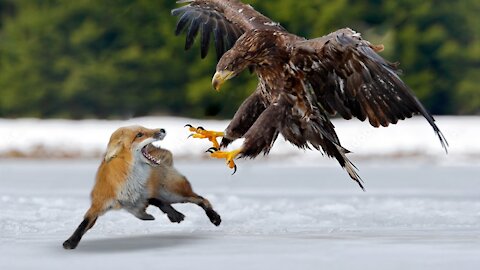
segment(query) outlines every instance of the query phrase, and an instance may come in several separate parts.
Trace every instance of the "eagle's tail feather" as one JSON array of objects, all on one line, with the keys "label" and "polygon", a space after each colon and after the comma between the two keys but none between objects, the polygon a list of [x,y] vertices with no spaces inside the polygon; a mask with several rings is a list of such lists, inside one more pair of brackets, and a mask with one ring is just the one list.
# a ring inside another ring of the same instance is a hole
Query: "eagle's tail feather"
[{"label": "eagle's tail feather", "polygon": [[349,175],[360,187],[364,192],[366,190],[365,189],[363,185],[363,181],[357,172],[358,168],[344,155],[350,151],[345,151],[346,149],[336,144],[335,145],[340,156],[340,159],[336,156],[337,159],[340,163],[342,167],[346,170]]},{"label": "eagle's tail feather", "polygon": [[325,154],[336,159],[339,163],[347,172],[352,179],[365,191],[363,184],[363,181],[357,172],[356,166],[347,158],[346,154],[350,153],[350,151],[340,145],[340,143],[333,126],[327,117],[312,117],[310,121],[305,133],[305,138],[314,148],[318,150],[322,149]]}]

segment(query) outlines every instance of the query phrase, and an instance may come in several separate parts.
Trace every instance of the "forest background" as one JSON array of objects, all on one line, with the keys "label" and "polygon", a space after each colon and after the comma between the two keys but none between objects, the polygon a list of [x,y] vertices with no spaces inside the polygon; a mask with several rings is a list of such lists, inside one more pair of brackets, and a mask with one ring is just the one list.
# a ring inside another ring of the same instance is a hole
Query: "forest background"
[{"label": "forest background", "polygon": [[[216,93],[211,86],[211,77],[215,70],[216,56],[212,47],[206,59],[201,60],[197,41],[192,51],[184,52],[184,37],[173,34],[177,18],[170,15],[170,10],[179,6],[174,0],[75,0],[0,0],[0,118],[34,117],[41,118],[69,118],[74,119],[95,118],[122,119],[147,115],[166,115],[220,119],[231,118],[237,107],[255,88],[257,80],[255,76],[246,72],[226,85],[221,93]],[[451,1],[447,0],[400,0],[392,1],[370,0],[308,0],[248,0],[255,8],[293,33],[309,38],[321,36],[342,27],[351,27],[373,43],[385,45],[384,57],[393,62],[399,61],[404,72],[402,77],[433,114],[444,115],[480,114],[480,92],[478,81],[480,74],[480,0]]]}]

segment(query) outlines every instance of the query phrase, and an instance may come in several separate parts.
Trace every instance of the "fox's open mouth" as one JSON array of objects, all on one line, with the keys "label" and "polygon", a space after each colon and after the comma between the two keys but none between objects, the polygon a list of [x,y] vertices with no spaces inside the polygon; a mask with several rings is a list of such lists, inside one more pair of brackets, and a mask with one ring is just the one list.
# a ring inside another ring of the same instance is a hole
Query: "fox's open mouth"
[{"label": "fox's open mouth", "polygon": [[160,164],[160,161],[151,155],[149,153],[147,148],[150,147],[156,147],[151,144],[146,144],[141,150],[142,155],[150,162],[153,164],[158,165]]}]

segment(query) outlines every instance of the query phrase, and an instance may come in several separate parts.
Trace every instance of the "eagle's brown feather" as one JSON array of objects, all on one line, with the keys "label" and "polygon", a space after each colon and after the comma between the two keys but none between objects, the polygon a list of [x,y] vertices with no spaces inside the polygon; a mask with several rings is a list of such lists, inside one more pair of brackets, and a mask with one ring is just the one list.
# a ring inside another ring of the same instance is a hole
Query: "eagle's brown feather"
[{"label": "eagle's brown feather", "polygon": [[201,32],[201,58],[206,57],[208,51],[210,36],[213,32],[215,46],[218,59],[228,50],[233,46],[235,42],[244,32],[255,29],[269,29],[279,31],[285,31],[285,29],[279,25],[255,10],[252,6],[244,4],[236,0],[181,0],[176,3],[187,3],[189,4],[172,10],[172,15],[180,17],[175,31],[176,35],[187,29],[185,49],[189,50],[198,32],[198,25],[202,25]]},{"label": "eagle's brown feather", "polygon": [[289,33],[281,26],[237,0],[182,0],[189,5],[173,10],[171,14],[180,16],[177,26],[177,35],[187,27],[186,49],[190,48],[196,35],[201,32],[201,47],[202,57],[206,57],[210,35],[213,31],[217,54],[220,58],[217,67],[217,74],[228,74],[229,78],[235,76],[247,68],[252,68],[257,75],[259,82],[257,89],[241,106],[226,130],[221,146],[225,147],[234,140],[243,137],[245,140],[240,152],[241,156],[254,158],[261,153],[268,153],[280,132],[286,140],[301,148],[314,148],[337,160],[355,181],[363,188],[361,181],[353,165],[346,156],[349,151],[342,147],[328,115],[338,114],[347,120],[355,117],[363,121],[367,119],[373,127],[387,126],[417,114],[424,116],[435,131],[443,147],[447,150],[447,143],[434,120],[399,76],[398,65],[387,62],[377,54],[384,46],[375,46],[362,39],[359,34],[347,28],[336,31],[323,37],[310,40]]},{"label": "eagle's brown feather", "polygon": [[298,67],[307,73],[307,81],[315,90],[319,102],[332,116],[338,112],[345,119],[356,117],[363,121],[367,118],[373,127],[386,126],[417,114],[424,116],[436,132],[445,150],[447,144],[445,139],[434,122],[434,118],[429,114],[410,89],[399,77],[398,65],[387,62],[375,52],[375,47],[361,38],[359,34],[349,29],[341,29],[322,38],[299,42],[295,49],[294,60]]}]

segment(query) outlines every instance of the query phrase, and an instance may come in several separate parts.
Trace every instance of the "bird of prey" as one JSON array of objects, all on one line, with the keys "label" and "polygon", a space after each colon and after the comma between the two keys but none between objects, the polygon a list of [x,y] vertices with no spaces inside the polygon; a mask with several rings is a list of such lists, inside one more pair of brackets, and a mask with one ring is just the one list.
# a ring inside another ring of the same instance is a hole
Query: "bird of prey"
[{"label": "bird of prey", "polygon": [[[202,59],[207,55],[212,34],[218,58],[215,74],[211,82],[217,92],[225,81],[234,77],[246,69],[253,70],[258,78],[257,88],[241,105],[224,132],[215,132],[189,126],[194,138],[208,138],[215,145],[210,149],[212,157],[225,158],[230,168],[236,169],[234,158],[253,158],[261,153],[268,154],[279,133],[298,148],[313,148],[335,159],[363,189],[362,183],[355,167],[346,156],[349,151],[342,147],[329,117],[339,115],[346,119],[357,118],[362,121],[367,119],[373,127],[386,126],[419,114],[427,119],[446,151],[448,144],[432,116],[422,105],[408,86],[400,79],[397,65],[386,61],[377,53],[383,50],[383,45],[374,45],[363,39],[360,34],[348,28],[341,29],[319,38],[308,39],[287,32],[282,26],[259,13],[252,7],[236,0],[183,0],[176,2],[184,5],[171,11],[173,15],[179,17],[175,34],[186,33],[185,49],[189,50],[199,34]],[[235,151],[221,151],[233,141],[244,137],[243,145]],[[217,143],[217,137],[222,137],[221,143]]]}]

